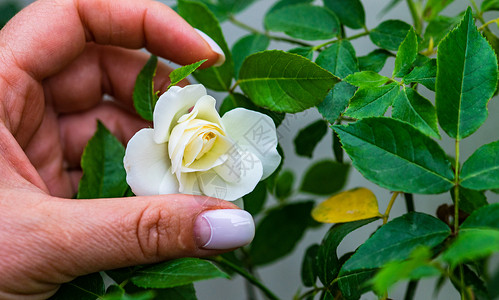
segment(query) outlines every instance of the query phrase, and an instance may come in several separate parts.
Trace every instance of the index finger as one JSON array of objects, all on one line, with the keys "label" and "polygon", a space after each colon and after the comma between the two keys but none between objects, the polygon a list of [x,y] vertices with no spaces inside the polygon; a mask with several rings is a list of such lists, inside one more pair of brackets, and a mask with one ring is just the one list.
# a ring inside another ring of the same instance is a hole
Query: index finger
[{"label": "index finger", "polygon": [[208,58],[207,66],[217,62],[219,55],[211,47],[190,25],[167,6],[161,3],[148,0],[122,0],[118,1],[100,0],[42,0],[32,4],[22,11],[8,23],[0,33],[0,50],[7,50],[11,54],[3,57],[36,79],[40,80],[54,74],[82,53],[87,42],[93,42],[105,45],[112,45],[136,49],[145,47],[152,53],[183,65]]}]

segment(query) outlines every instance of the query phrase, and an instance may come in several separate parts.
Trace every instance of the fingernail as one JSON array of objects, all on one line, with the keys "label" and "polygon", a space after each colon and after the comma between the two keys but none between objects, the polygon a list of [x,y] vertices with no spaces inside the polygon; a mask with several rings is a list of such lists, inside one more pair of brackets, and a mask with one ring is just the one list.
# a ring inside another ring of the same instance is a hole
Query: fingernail
[{"label": "fingernail", "polygon": [[217,43],[207,35],[205,33],[198,29],[195,29],[202,38],[208,43],[212,50],[218,54],[218,58],[217,62],[214,65],[212,65],[217,67],[223,65],[225,61],[225,56],[223,51]]},{"label": "fingernail", "polygon": [[220,250],[236,248],[249,244],[253,239],[255,232],[254,222],[252,216],[246,211],[238,209],[221,209],[206,211],[199,215],[196,220],[194,229],[197,242],[200,247],[205,249]]}]

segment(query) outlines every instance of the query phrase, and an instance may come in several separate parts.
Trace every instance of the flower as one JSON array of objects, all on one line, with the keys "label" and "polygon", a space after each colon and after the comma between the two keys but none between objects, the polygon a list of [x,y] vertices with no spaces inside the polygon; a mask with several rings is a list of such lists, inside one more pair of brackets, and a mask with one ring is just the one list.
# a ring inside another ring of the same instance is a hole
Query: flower
[{"label": "flower", "polygon": [[199,84],[183,87],[173,86],[159,98],[153,113],[154,128],[141,129],[132,137],[127,146],[124,161],[129,186],[136,195],[150,195],[179,193],[205,195],[231,201],[236,200],[251,192],[259,181],[271,175],[282,160],[276,148],[277,144],[276,128],[271,118],[261,113],[241,108],[232,109],[221,118],[215,108],[216,100],[207,94],[204,86]]}]

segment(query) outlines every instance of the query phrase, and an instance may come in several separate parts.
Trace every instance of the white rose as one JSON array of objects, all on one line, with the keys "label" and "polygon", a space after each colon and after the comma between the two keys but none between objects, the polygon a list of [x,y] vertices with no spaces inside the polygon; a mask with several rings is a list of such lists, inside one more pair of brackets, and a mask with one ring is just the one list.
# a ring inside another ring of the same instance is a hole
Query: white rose
[{"label": "white rose", "polygon": [[156,105],[153,116],[154,128],[143,129],[136,133],[128,143],[124,159],[124,164],[127,174],[127,181],[135,195],[150,195],[179,193],[188,194],[200,194],[231,201],[235,200],[251,192],[259,181],[269,176],[279,165],[281,158],[276,148],[277,144],[276,128],[271,118],[261,113],[241,108],[237,108],[228,112],[221,118],[215,108],[215,99],[207,94],[203,85],[197,84],[181,88],[176,86],[172,87],[160,97]]}]

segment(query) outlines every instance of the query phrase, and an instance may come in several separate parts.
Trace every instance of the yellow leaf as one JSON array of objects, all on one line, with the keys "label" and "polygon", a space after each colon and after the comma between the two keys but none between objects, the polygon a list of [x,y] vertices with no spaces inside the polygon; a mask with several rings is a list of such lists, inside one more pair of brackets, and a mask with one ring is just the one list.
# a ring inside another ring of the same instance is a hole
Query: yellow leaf
[{"label": "yellow leaf", "polygon": [[340,193],[329,198],[320,204],[312,210],[312,216],[316,221],[324,223],[340,223],[349,222],[376,217],[382,217],[378,210],[378,205],[376,197],[368,188],[357,188]]}]

